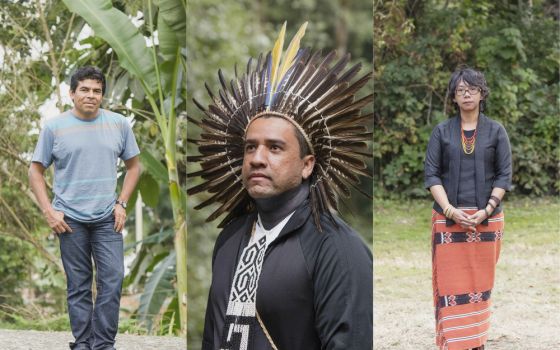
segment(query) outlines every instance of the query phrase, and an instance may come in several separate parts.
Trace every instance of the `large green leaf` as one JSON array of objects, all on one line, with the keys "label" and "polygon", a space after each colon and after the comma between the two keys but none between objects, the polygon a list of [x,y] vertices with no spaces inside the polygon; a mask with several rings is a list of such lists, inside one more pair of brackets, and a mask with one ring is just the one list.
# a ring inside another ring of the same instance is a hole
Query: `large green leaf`
[{"label": "large green leaf", "polygon": [[159,185],[149,172],[144,172],[141,176],[138,183],[138,187],[142,197],[143,202],[150,207],[155,208],[158,202],[160,189]]},{"label": "large green leaf", "polygon": [[168,172],[166,167],[159,161],[148,151],[142,151],[140,155],[140,159],[146,170],[158,181],[165,183],[169,182]]},{"label": "large green leaf", "polygon": [[[156,5],[159,7],[159,15],[170,29],[170,33],[174,33],[177,42],[182,46],[186,46],[186,5],[184,0],[155,0]],[[158,23],[158,31],[160,35],[159,38],[161,41],[161,33],[159,30],[160,23]]]},{"label": "large green leaf", "polygon": [[173,251],[163,260],[159,263],[150,276],[145,286],[144,293],[141,295],[138,313],[140,320],[146,322],[147,329],[151,330],[153,322],[153,318],[159,314],[166,298],[174,294],[175,290],[171,282],[175,274],[174,266],[176,261],[175,252]]},{"label": "large green leaf", "polygon": [[155,66],[156,62],[153,62],[153,57],[146,45],[145,39],[139,32],[126,15],[113,7],[110,0],[62,0],[70,10],[85,19],[88,24],[94,29],[95,35],[100,37],[107,41],[112,48],[117,54],[119,58],[119,64],[130,73],[142,81],[151,94],[156,90],[158,84],[155,72]]},{"label": "large green leaf", "polygon": [[[164,63],[160,65],[160,75],[162,83],[162,86],[166,100],[171,98],[169,97],[177,91],[171,84],[174,79],[178,85],[184,86],[185,82],[182,80],[181,69],[177,70],[175,66],[181,62],[178,58],[181,54],[181,49],[186,47],[185,36],[177,36],[178,30],[184,31],[186,27],[184,19],[179,18],[179,23],[184,27],[179,29],[165,17],[166,13],[164,9],[160,9],[158,17],[158,28],[159,50],[160,54],[164,59]],[[164,102],[166,114],[169,114],[169,103],[165,104]],[[174,76],[179,73],[178,77]],[[178,105],[177,101],[174,105]]]},{"label": "large green leaf", "polygon": [[138,186],[137,186],[132,193],[127,203],[126,214],[129,215],[135,211],[135,205],[138,198],[139,189]]},{"label": "large green leaf", "polygon": [[159,47],[160,53],[164,60],[174,62],[176,56],[178,52],[177,48],[179,44],[179,42],[173,30],[167,23],[160,14],[158,17],[158,35]]},{"label": "large green leaf", "polygon": [[107,77],[107,89],[110,93],[109,99],[113,102],[118,102],[123,101],[123,96],[124,96],[129,85],[130,75],[125,71],[119,68],[119,69],[116,73],[112,75]]}]

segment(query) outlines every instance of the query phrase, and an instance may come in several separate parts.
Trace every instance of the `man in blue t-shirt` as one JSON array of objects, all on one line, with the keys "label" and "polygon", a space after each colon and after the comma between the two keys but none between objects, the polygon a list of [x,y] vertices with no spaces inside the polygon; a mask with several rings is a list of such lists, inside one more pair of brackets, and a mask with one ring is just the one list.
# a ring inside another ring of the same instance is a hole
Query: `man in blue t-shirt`
[{"label": "man in blue t-shirt", "polygon": [[[54,118],[47,120],[40,134],[29,171],[29,178],[31,186],[48,224],[59,238],[62,259],[67,278],[67,297],[70,321],[75,341],[70,343],[70,348],[76,350],[113,350],[118,326],[119,308],[124,271],[122,230],[126,219],[126,204],[136,185],[140,174],[139,150],[131,128],[124,116],[100,108],[106,85],[103,73],[97,67],[81,67],[71,76],[70,95],[75,107]],[[43,172],[54,163],[53,201],[49,200]],[[123,160],[127,170],[120,195],[116,194],[118,158]],[[97,291],[95,306],[92,297],[92,279],[93,273],[92,258],[95,263]]]}]

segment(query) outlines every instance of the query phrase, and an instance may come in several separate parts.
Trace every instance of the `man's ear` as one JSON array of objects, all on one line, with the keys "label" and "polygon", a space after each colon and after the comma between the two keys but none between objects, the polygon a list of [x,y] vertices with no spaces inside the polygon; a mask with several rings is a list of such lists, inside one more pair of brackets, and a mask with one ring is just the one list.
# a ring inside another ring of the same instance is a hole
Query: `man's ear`
[{"label": "man's ear", "polygon": [[315,159],[314,155],[307,155],[303,157],[304,166],[302,170],[302,177],[304,180],[308,178],[311,174],[314,168],[315,163]]}]

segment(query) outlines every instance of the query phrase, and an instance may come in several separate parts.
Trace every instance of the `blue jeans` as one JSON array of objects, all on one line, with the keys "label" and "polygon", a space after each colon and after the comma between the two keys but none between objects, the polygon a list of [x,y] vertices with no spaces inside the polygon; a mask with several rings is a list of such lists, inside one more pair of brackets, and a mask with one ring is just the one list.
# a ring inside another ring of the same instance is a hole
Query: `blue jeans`
[{"label": "blue jeans", "polygon": [[[71,327],[75,342],[70,344],[70,348],[76,350],[113,350],[118,327],[119,310],[122,284],[124,275],[123,239],[122,234],[114,231],[114,215],[110,216],[96,223],[84,223],[65,217],[65,221],[72,229],[72,233],[65,232],[59,235],[61,255],[64,268],[67,278],[67,300]],[[97,296],[94,304],[92,297],[92,278],[93,274],[92,259],[95,263],[96,271]]]}]

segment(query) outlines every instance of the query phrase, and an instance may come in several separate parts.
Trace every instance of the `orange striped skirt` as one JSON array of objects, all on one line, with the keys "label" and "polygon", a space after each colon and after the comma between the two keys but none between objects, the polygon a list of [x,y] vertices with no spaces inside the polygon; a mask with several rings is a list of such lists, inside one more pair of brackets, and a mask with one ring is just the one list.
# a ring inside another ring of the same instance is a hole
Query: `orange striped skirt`
[{"label": "orange striped skirt", "polygon": [[[488,225],[477,225],[475,232],[467,232],[459,225],[446,226],[446,217],[433,210],[432,215],[432,265],[433,273],[432,277],[436,323],[436,343],[441,350],[462,350],[478,347],[486,343],[490,322],[490,297],[494,282],[495,267],[499,257],[504,225],[504,216],[502,212],[488,219]],[[469,215],[476,212],[476,208],[459,208]]]}]

